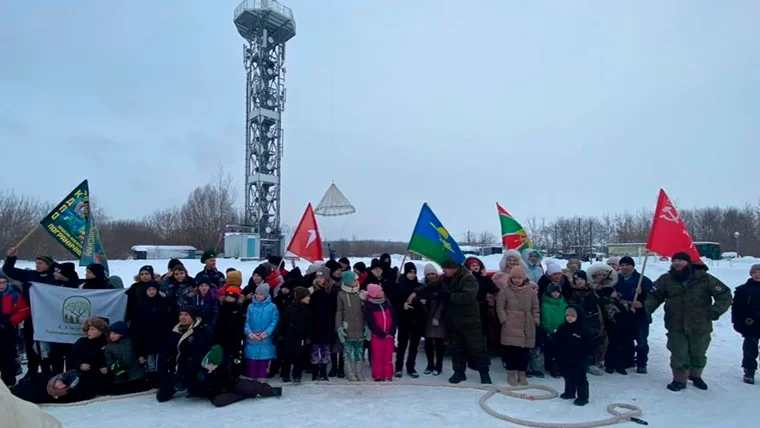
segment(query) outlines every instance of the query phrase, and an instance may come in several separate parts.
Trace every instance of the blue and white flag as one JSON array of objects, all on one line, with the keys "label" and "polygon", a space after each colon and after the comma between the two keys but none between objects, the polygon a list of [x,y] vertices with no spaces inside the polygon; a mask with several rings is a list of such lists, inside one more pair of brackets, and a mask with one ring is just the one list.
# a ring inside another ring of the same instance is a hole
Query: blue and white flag
[{"label": "blue and white flag", "polygon": [[68,288],[37,283],[33,283],[30,289],[31,307],[31,312],[34,325],[34,340],[46,342],[61,343],[73,343],[85,335],[81,328],[82,322],[90,317],[102,317],[110,324],[124,320],[127,303],[127,297],[124,290],[91,290]]}]

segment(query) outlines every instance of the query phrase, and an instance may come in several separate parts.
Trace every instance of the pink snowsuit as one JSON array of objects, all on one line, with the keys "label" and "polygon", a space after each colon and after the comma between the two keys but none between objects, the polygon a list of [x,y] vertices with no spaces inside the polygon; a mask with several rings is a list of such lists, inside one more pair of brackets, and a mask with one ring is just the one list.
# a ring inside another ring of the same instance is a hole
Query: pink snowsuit
[{"label": "pink snowsuit", "polygon": [[393,359],[393,354],[395,345],[395,341],[394,337],[397,329],[397,323],[395,311],[386,299],[368,299],[365,304],[365,318],[371,333],[370,347],[371,353],[371,375],[373,379],[378,380],[392,379],[394,374]]}]

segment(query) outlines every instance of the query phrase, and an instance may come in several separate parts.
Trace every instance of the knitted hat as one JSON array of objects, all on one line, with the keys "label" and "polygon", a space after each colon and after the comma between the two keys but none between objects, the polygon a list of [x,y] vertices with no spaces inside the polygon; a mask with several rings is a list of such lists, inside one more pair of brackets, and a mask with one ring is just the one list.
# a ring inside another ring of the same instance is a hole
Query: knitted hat
[{"label": "knitted hat", "polygon": [[76,271],[76,267],[74,263],[66,262],[68,263],[63,263],[56,265],[55,270],[61,275],[65,277],[70,280],[74,280],[79,278]]},{"label": "knitted hat", "polygon": [[258,285],[255,290],[255,294],[264,295],[268,295],[269,293],[269,287],[267,284],[261,283],[263,284]]},{"label": "knitted hat", "polygon": [[573,279],[580,278],[586,281],[588,281],[587,275],[585,271],[581,270],[577,270],[573,275]]},{"label": "knitted hat", "polygon": [[223,361],[224,352],[222,346],[216,344],[211,347],[209,351],[206,355],[202,362],[202,365],[207,365],[209,364],[217,366],[221,365]]},{"label": "knitted hat", "polygon": [[153,280],[149,280],[151,281],[146,282],[144,286],[145,290],[149,289],[150,288],[154,288],[158,290],[160,290],[160,286],[157,281]]},{"label": "knitted hat", "polygon": [[185,266],[181,263],[176,265],[172,268],[172,272],[175,273],[179,271],[184,272],[187,274],[187,270]]},{"label": "knitted hat", "polygon": [[577,318],[578,316],[578,311],[577,307],[571,305],[566,308],[565,311],[568,314],[575,315]]},{"label": "knitted hat", "polygon": [[408,262],[404,264],[403,272],[405,275],[411,272],[414,272],[416,275],[417,269],[416,265],[412,262]]},{"label": "knitted hat", "polygon": [[279,266],[282,262],[282,257],[274,255],[271,255],[267,257],[268,264],[269,263],[275,267],[279,267]]},{"label": "knitted hat", "polygon": [[561,284],[560,284],[556,282],[551,282],[547,287],[547,293],[550,294],[555,291],[557,291],[561,293],[561,288],[562,290]]},{"label": "knitted hat", "polygon": [[203,252],[203,253],[200,259],[201,263],[205,263],[208,259],[215,258],[216,258],[217,254],[216,250],[212,249],[208,249]]},{"label": "knitted hat", "polygon": [[230,295],[235,297],[239,297],[242,293],[242,291],[239,286],[230,285],[225,288],[225,295]]},{"label": "knitted hat", "polygon": [[366,264],[363,262],[358,262],[354,264],[353,269],[361,273],[365,273],[367,270]]},{"label": "knitted hat", "polygon": [[382,269],[382,265],[379,259],[372,259],[370,267],[370,270],[374,270],[374,269],[378,268]]},{"label": "knitted hat", "polygon": [[280,286],[280,290],[286,289],[292,291],[298,286],[299,282],[299,281],[294,279],[290,279],[283,282]]},{"label": "knitted hat", "polygon": [[451,258],[447,258],[440,266],[444,269],[458,269],[460,265],[454,260]]},{"label": "knitted hat", "polygon": [[687,252],[681,251],[674,253],[671,259],[672,261],[676,260],[680,260],[685,261],[689,263],[693,262],[690,256]]},{"label": "knitted hat", "polygon": [[270,274],[271,270],[268,263],[266,264],[263,263],[261,264],[255,268],[253,274],[256,274],[260,276],[264,279],[265,278]]},{"label": "knitted hat", "polygon": [[437,268],[434,264],[430,263],[427,263],[424,268],[424,274],[426,275],[434,273],[437,274],[439,273]]},{"label": "knitted hat", "polygon": [[626,265],[635,266],[635,263],[632,257],[628,256],[625,256],[621,258],[619,262],[619,265]]},{"label": "knitted hat", "polygon": [[337,261],[341,264],[342,264],[346,265],[351,266],[351,264],[348,258],[346,257],[342,257]]},{"label": "knitted hat", "polygon": [[205,285],[203,284],[208,285],[210,286],[211,282],[210,278],[207,275],[203,274],[196,279],[195,284],[196,286]]},{"label": "knitted hat", "polygon": [[516,265],[518,266],[513,267],[510,273],[510,276],[520,277],[525,278],[527,278],[527,273],[525,268],[521,265]]},{"label": "knitted hat", "polygon": [[122,321],[118,321],[111,324],[109,328],[111,332],[124,336],[128,335],[128,328],[125,322]]},{"label": "knitted hat", "polygon": [[554,263],[547,263],[546,271],[546,275],[549,276],[553,274],[560,273],[562,272],[562,268],[558,265]]},{"label": "knitted hat", "polygon": [[751,276],[753,272],[760,271],[760,264],[753,264],[750,269],[750,274]]},{"label": "knitted hat", "polygon": [[228,272],[226,276],[226,283],[232,286],[235,286],[240,287],[242,284],[242,272],[235,270],[231,270],[233,271]]},{"label": "knitted hat", "polygon": [[40,255],[35,258],[35,260],[37,260],[41,261],[51,267],[55,264],[55,260],[52,257],[44,255]]},{"label": "knitted hat", "polygon": [[106,277],[105,267],[102,265],[96,263],[92,263],[92,264],[87,265],[86,269],[90,271],[97,279],[105,279]]},{"label": "knitted hat", "polygon": [[329,260],[323,265],[326,267],[330,270],[330,274],[342,269],[342,265],[338,262],[334,260]]},{"label": "knitted hat", "polygon": [[172,258],[168,263],[168,270],[172,272],[177,265],[182,265],[182,263],[179,259],[175,258]]},{"label": "knitted hat", "polygon": [[193,305],[186,305],[181,308],[179,312],[182,313],[182,312],[186,313],[194,320],[196,319],[199,313],[199,309],[197,306]]},{"label": "knitted hat", "polygon": [[77,370],[70,370],[57,376],[58,380],[60,380],[63,384],[72,389],[76,387],[79,381],[79,376]]},{"label": "knitted hat", "polygon": [[115,289],[124,289],[124,286],[123,281],[120,276],[115,275],[111,275],[108,279],[110,283],[113,287]]},{"label": "knitted hat", "polygon": [[307,288],[302,287],[298,286],[300,287],[296,287],[294,292],[295,296],[295,302],[299,302],[304,298],[310,295],[310,294]]},{"label": "knitted hat", "polygon": [[382,287],[380,285],[376,284],[369,284],[367,287],[367,294],[369,298],[377,298],[382,291]]},{"label": "knitted hat", "polygon": [[356,280],[356,276],[353,272],[349,271],[346,271],[342,273],[341,281],[343,285],[349,286],[353,285]]},{"label": "knitted hat", "polygon": [[146,271],[150,273],[151,277],[154,277],[154,270],[153,266],[149,265],[144,265],[146,266],[143,266],[139,269],[138,274],[144,272],[142,271]]}]

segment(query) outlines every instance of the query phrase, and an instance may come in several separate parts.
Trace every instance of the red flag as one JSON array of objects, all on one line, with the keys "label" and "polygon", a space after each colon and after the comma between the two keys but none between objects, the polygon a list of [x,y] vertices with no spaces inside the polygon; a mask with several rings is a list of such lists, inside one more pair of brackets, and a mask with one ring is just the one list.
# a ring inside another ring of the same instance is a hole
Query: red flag
[{"label": "red flag", "polygon": [[660,189],[658,200],[646,246],[648,250],[667,257],[672,257],[673,254],[680,251],[684,251],[689,254],[693,262],[702,263],[700,256],[686,227],[683,220],[679,215],[676,209],[663,189]]},{"label": "red flag", "polygon": [[324,259],[321,238],[319,232],[312,205],[309,203],[295,231],[287,248],[288,251],[313,263]]}]

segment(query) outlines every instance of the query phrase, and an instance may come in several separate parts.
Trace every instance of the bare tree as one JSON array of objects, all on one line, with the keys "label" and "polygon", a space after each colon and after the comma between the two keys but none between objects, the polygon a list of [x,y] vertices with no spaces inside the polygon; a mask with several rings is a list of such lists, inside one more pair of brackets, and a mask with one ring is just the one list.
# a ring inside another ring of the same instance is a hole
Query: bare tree
[{"label": "bare tree", "polygon": [[476,244],[482,247],[489,246],[499,243],[499,237],[494,233],[488,230],[484,230],[477,235]]}]

